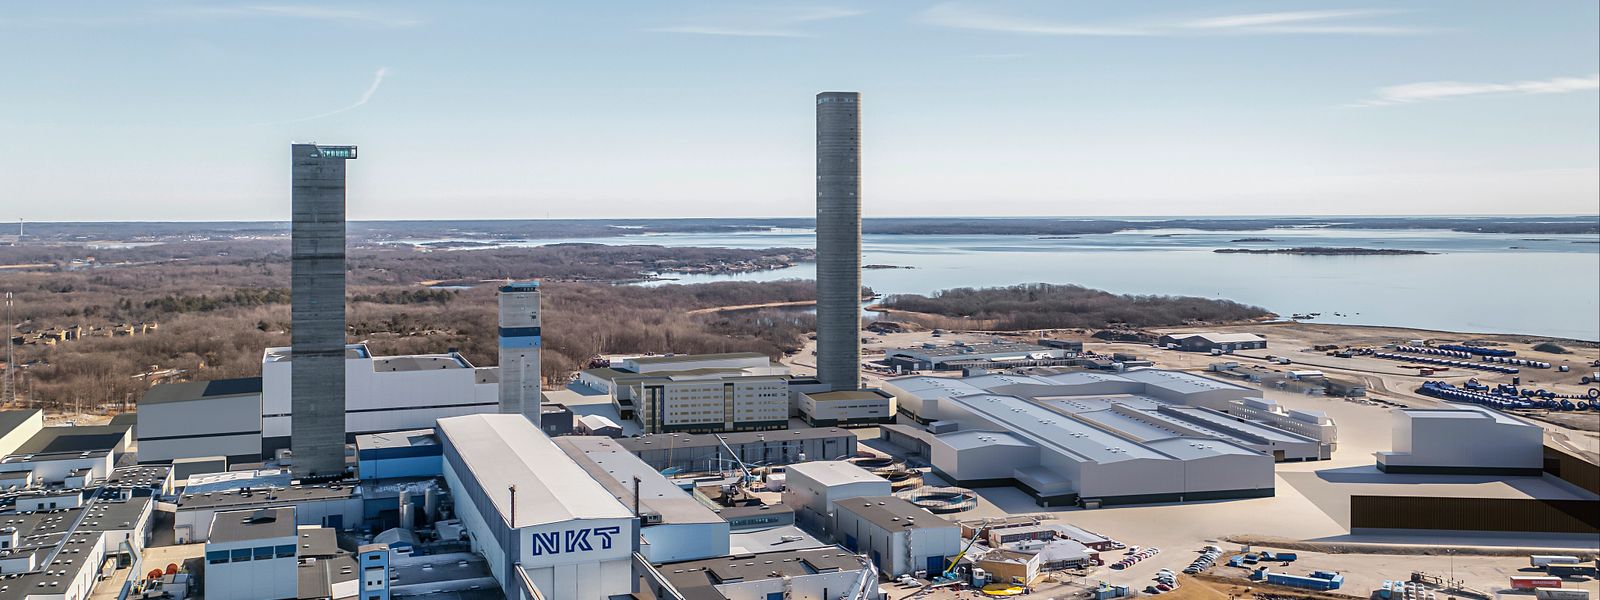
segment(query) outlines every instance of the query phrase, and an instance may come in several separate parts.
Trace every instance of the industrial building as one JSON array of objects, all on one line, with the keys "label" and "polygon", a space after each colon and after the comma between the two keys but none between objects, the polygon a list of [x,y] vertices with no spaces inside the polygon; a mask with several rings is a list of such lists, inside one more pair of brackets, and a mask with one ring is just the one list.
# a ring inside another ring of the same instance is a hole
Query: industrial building
[{"label": "industrial building", "polygon": [[382,433],[358,435],[355,442],[358,464],[357,475],[364,480],[437,477],[442,475],[442,449],[432,428]]},{"label": "industrial building", "polygon": [[1199,332],[1195,333],[1175,333],[1163,335],[1158,340],[1157,344],[1164,347],[1188,351],[1208,352],[1215,351],[1230,353],[1236,350],[1263,349],[1267,347],[1266,339],[1256,334],[1240,333]]},{"label": "industrial building", "polygon": [[812,427],[843,427],[875,425],[894,422],[897,410],[894,396],[880,389],[858,389],[821,392],[797,392],[799,417]]},{"label": "industrial building", "polygon": [[768,600],[779,598],[798,600],[875,600],[879,598],[877,572],[860,557],[837,547],[825,547],[747,554],[731,557],[663,564],[648,570],[644,578],[655,598],[682,600]]},{"label": "industrial building", "polygon": [[787,368],[758,353],[729,353],[705,355],[676,355],[627,358],[610,367],[585,370],[579,374],[579,384],[608,393],[620,418],[638,421],[644,433],[752,431],[781,429],[787,426],[790,404]]},{"label": "industrial building", "polygon": [[293,468],[301,476],[343,475],[345,467],[343,447],[346,432],[344,372],[345,340],[346,161],[358,158],[355,146],[325,146],[314,144],[293,144],[291,148],[292,172],[291,277],[291,344],[295,358],[300,362],[300,376],[290,390],[291,412],[298,418],[294,424],[291,442],[296,458]]},{"label": "industrial building", "polygon": [[1063,363],[1071,352],[1064,348],[1025,343],[996,341],[984,343],[957,343],[949,345],[925,344],[920,346],[886,349],[884,362],[891,367],[907,371],[924,370],[959,370],[967,368],[999,368],[1029,366],[1045,366]]},{"label": "industrial building", "polygon": [[538,426],[542,416],[540,409],[542,380],[541,363],[542,344],[541,339],[540,294],[538,282],[509,282],[498,289],[499,311],[499,337],[498,352],[500,413],[524,414]]},{"label": "industrial building", "polygon": [[[232,462],[256,462],[291,446],[293,361],[290,348],[274,347],[263,351],[262,377],[156,385],[137,405],[140,425],[136,429],[140,462],[159,463],[182,459],[225,456]],[[348,433],[338,445],[342,462],[344,444],[362,434],[431,428],[437,418],[498,411],[498,367],[475,367],[458,353],[385,356],[373,356],[365,344],[347,344],[345,351],[345,425],[341,430]]]},{"label": "industrial building", "polygon": [[216,514],[233,511],[294,507],[295,524],[340,529],[361,525],[365,514],[365,500],[359,486],[334,483],[302,485],[291,485],[291,474],[280,469],[263,469],[191,476],[186,487],[178,497],[173,517],[174,539],[179,543],[207,542],[210,538]]},{"label": "industrial building", "polygon": [[1393,411],[1392,451],[1376,453],[1377,467],[1384,472],[1403,473],[1508,475],[1541,476],[1544,467],[1543,428],[1517,417],[1481,406],[1464,404],[1442,409],[1398,409]]},{"label": "industrial building", "polygon": [[609,438],[585,436],[569,436],[551,440],[622,504],[633,505],[641,526],[641,555],[653,563],[674,562],[724,556],[729,553],[730,524],[715,511]]},{"label": "industrial building", "polygon": [[[498,368],[474,366],[460,353],[373,356],[365,343],[345,345],[344,371],[345,423],[342,430],[350,435],[431,427],[438,418],[499,411]],[[269,452],[284,445],[292,429],[290,398],[296,371],[289,348],[267,348],[263,355],[262,370],[264,444]],[[350,438],[342,437],[338,443],[342,460],[342,447]]]},{"label": "industrial building", "polygon": [[137,407],[140,419],[135,432],[140,462],[171,462],[177,459],[207,456],[221,456],[236,462],[260,461],[262,454],[262,381],[260,377],[163,384],[154,386],[139,401]]},{"label": "industrial building", "polygon": [[782,502],[795,511],[797,524],[818,531],[829,531],[833,523],[834,503],[845,499],[866,496],[890,496],[892,491],[890,482],[852,463],[841,460],[827,460],[791,464],[786,469],[785,489],[782,493]]},{"label": "industrial building", "polygon": [[861,260],[861,98],[858,92],[823,92],[816,95],[816,194],[817,376],[834,391],[853,391],[861,386],[861,351],[860,332],[862,289]]},{"label": "industrial building", "polygon": [[631,555],[639,550],[637,520],[630,511],[527,419],[517,415],[482,414],[439,419],[437,432],[444,447],[444,477],[456,500],[455,506],[474,551],[484,556],[503,592],[510,598],[541,597],[557,600],[598,600],[635,591]]},{"label": "industrial building", "polygon": [[[26,494],[16,496],[16,503],[0,513],[0,576],[0,598],[35,599],[61,599],[88,598],[100,585],[108,585],[101,576],[106,569],[132,564],[150,542],[154,499],[145,487],[142,495],[132,488],[109,481],[104,488],[56,489],[44,495]],[[45,496],[71,502],[53,507],[40,502]]]},{"label": "industrial building", "polygon": [[940,573],[961,550],[963,544],[959,526],[896,496],[861,496],[833,502],[835,513],[831,532],[845,548],[869,557],[881,573],[894,577],[921,571],[931,574]]},{"label": "industrial building", "polygon": [[43,426],[42,410],[37,409],[0,410],[0,476],[4,481],[0,486],[22,488],[35,485],[63,487],[73,489],[89,487],[91,483],[111,476],[118,461],[127,451],[133,440],[131,419],[119,417],[105,425],[89,426]]},{"label": "industrial building", "polygon": [[835,427],[818,427],[766,432],[748,432],[721,434],[660,434],[618,439],[617,443],[643,460],[657,471],[680,472],[719,472],[735,468],[734,459],[753,465],[783,465],[814,460],[840,460],[854,456],[857,450],[857,437],[849,431]]},{"label": "industrial building", "polygon": [[217,513],[210,528],[213,533],[206,544],[206,570],[205,597],[217,600],[278,600],[298,597],[298,580],[297,576],[299,537],[292,506],[269,509],[234,511]]},{"label": "industrial building", "polygon": [[901,410],[928,427],[884,425],[885,438],[925,457],[942,477],[965,487],[1014,484],[1031,493],[1041,504],[1075,503],[1085,505],[1233,498],[1273,495],[1275,460],[1314,460],[1328,457],[1329,446],[1317,439],[1219,411],[1260,392],[1187,373],[1143,369],[1119,375],[1075,372],[1040,375],[988,375],[958,379],[920,376],[892,379],[886,386],[900,401]]}]

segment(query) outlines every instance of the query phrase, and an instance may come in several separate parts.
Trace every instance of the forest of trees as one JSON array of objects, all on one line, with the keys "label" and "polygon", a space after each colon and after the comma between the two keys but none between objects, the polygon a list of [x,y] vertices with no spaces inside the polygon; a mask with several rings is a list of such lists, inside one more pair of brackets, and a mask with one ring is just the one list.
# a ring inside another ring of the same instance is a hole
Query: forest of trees
[{"label": "forest of trees", "polygon": [[1069,328],[1097,328],[1119,325],[1150,327],[1187,324],[1196,322],[1219,323],[1243,321],[1268,316],[1268,310],[1231,301],[1194,297],[1142,295],[1120,295],[1074,285],[1036,284],[992,288],[958,288],[942,291],[930,296],[900,294],[887,297],[881,305],[887,309],[979,321],[988,329],[1018,330]]},{"label": "forest of trees", "polygon": [[[479,366],[496,365],[496,298],[492,282],[462,290],[433,289],[417,284],[424,280],[458,279],[473,283],[503,278],[544,277],[545,376],[559,379],[601,352],[697,352],[758,351],[774,356],[800,348],[813,317],[800,311],[744,311],[728,314],[687,315],[692,309],[813,299],[815,286],[809,281],[638,286],[606,284],[613,280],[645,280],[655,268],[713,269],[722,264],[782,266],[811,258],[810,250],[632,247],[585,245],[424,252],[406,246],[352,250],[348,319],[350,340],[367,341],[378,354],[442,352],[454,347]],[[96,250],[59,246],[0,247],[0,265],[52,263],[56,268],[2,270],[6,291],[15,291],[18,332],[25,334],[80,325],[87,329],[139,322],[159,323],[159,330],[144,335],[116,337],[95,335],[51,346],[33,342],[17,348],[22,394],[54,408],[110,406],[137,400],[149,386],[149,371],[164,379],[172,368],[183,371],[177,380],[257,376],[263,348],[289,345],[289,269],[286,240],[185,241],[146,247]],[[83,266],[82,262],[91,254],[97,266]]]}]

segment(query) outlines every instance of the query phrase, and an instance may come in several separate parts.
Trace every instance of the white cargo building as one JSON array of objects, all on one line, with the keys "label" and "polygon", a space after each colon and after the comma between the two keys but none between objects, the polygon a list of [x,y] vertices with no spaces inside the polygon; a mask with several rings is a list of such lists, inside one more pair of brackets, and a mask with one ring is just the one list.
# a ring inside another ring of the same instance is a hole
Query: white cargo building
[{"label": "white cargo building", "polygon": [[782,502],[794,510],[797,524],[819,530],[827,530],[831,523],[835,502],[843,499],[864,496],[886,496],[892,493],[889,481],[847,461],[814,461],[789,465],[786,469],[785,489],[782,493]]},{"label": "white cargo building", "polygon": [[941,573],[951,559],[961,551],[962,543],[959,526],[896,496],[861,496],[836,501],[833,534],[845,548],[868,556],[883,574],[895,577],[923,570],[931,574]]},{"label": "white cargo building", "polygon": [[444,450],[444,477],[456,500],[456,508],[474,550],[487,558],[491,572],[509,599],[539,597],[555,600],[599,600],[634,592],[635,582],[631,557],[638,549],[639,533],[635,516],[604,487],[523,416],[510,414],[482,414],[440,419],[437,427]]},{"label": "white cargo building", "polygon": [[1517,417],[1476,405],[1461,405],[1443,409],[1401,409],[1393,411],[1392,451],[1376,453],[1378,469],[1390,473],[1474,474],[1481,475],[1541,475],[1543,470],[1543,429]]}]

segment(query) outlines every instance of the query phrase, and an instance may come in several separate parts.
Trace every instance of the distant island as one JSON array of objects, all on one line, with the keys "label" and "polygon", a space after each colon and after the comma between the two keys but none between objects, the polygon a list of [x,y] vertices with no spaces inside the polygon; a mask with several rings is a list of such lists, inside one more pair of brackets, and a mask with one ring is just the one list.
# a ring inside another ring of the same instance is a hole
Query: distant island
[{"label": "distant island", "polygon": [[1230,243],[1264,242],[1272,242],[1277,241],[1271,238],[1257,237],[1247,237],[1245,238],[1241,238],[1230,240]]},{"label": "distant island", "polygon": [[913,269],[916,267],[906,266],[882,264],[866,264],[861,267],[863,269]]},{"label": "distant island", "polygon": [[1262,249],[1228,248],[1215,249],[1214,253],[1235,254],[1278,254],[1324,256],[1384,255],[1430,255],[1436,253],[1418,250],[1363,248],[1339,247],[1298,247],[1294,248]]},{"label": "distant island", "polygon": [[928,296],[913,294],[891,294],[880,305],[869,309],[889,314],[896,321],[914,322],[929,328],[974,329],[1014,331],[1068,328],[1100,328],[1116,324],[1122,327],[1147,327],[1246,322],[1276,316],[1264,308],[1219,299],[1179,296],[1117,294],[1076,285],[1035,283],[991,288],[959,288],[943,290]]},{"label": "distant island", "polygon": [[1056,240],[1075,239],[1079,239],[1080,236],[1070,235],[1060,235],[1058,236],[1040,236],[1036,239],[1045,240]]}]

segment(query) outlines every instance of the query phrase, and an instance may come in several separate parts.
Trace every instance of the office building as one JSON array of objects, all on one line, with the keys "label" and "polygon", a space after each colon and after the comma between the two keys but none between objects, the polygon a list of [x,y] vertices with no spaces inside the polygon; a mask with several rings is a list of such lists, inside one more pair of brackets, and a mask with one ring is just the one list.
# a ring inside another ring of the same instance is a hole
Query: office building
[{"label": "office building", "polygon": [[860,94],[855,92],[823,92],[816,96],[816,173],[817,371],[819,379],[836,391],[851,391],[859,388],[861,380],[860,320],[861,316],[861,233]]},{"label": "office building", "polygon": [[542,415],[540,410],[541,394],[541,337],[539,282],[511,282],[499,287],[499,412],[507,414],[523,414],[537,425]]},{"label": "office building", "polygon": [[346,161],[357,158],[355,146],[292,145],[291,347],[300,371],[292,387],[292,412],[295,416],[291,444],[295,457],[293,470],[300,476],[336,476],[344,473],[345,413],[345,225]]},{"label": "office building", "polygon": [[584,370],[579,376],[579,383],[594,390],[608,392],[620,418],[638,421],[643,433],[691,432],[696,433],[771,430],[787,428],[790,406],[787,367],[772,362],[763,353],[740,353],[654,356],[626,358],[608,367]]},{"label": "office building", "polygon": [[1543,429],[1523,419],[1481,406],[1462,404],[1442,409],[1398,409],[1393,411],[1392,451],[1376,453],[1377,467],[1386,473],[1407,473],[1541,476],[1544,468]]},{"label": "office building", "polygon": [[439,419],[437,432],[444,447],[444,477],[455,498],[455,508],[474,551],[484,556],[507,598],[543,597],[552,600],[601,600],[635,591],[631,555],[638,550],[639,532],[634,514],[527,419],[517,415],[480,414]]}]

